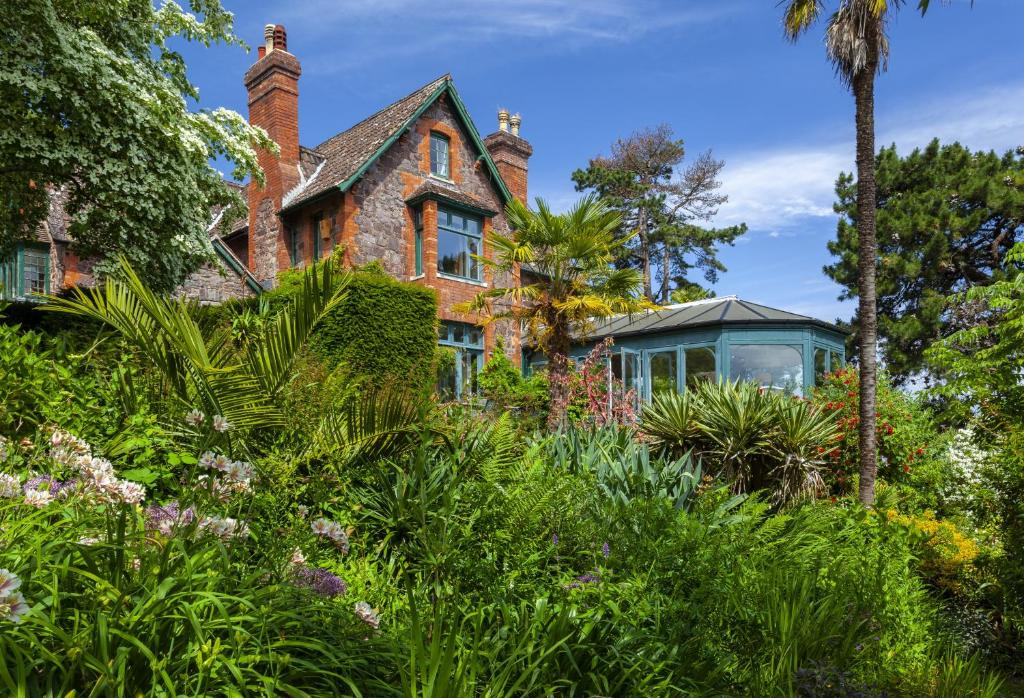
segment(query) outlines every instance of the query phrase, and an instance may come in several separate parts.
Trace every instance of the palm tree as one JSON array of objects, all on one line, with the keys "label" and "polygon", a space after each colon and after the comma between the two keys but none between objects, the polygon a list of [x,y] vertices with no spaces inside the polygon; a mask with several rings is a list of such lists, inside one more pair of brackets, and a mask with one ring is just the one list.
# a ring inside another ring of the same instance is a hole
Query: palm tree
[{"label": "palm tree", "polygon": [[612,264],[617,252],[629,239],[615,240],[615,234],[620,225],[620,215],[592,195],[581,200],[565,213],[555,215],[543,199],[536,199],[537,210],[533,211],[516,199],[508,204],[506,214],[512,233],[508,236],[492,233],[488,242],[494,253],[492,258],[480,260],[495,269],[511,274],[519,264],[529,265],[536,279],[535,283],[509,288],[494,288],[479,294],[472,300],[457,307],[459,311],[481,313],[485,325],[500,320],[512,320],[525,329],[531,340],[549,359],[550,426],[561,426],[564,421],[568,396],[568,354],[572,340],[587,334],[594,320],[653,307],[646,299],[637,297],[643,282],[641,274],[631,269],[613,269]]},{"label": "palm tree", "polygon": [[[858,259],[860,407],[860,430],[859,435],[860,469],[859,498],[869,508],[874,503],[877,466],[876,437],[876,385],[877,363],[876,266],[877,262],[874,107],[874,85],[876,75],[887,68],[889,44],[885,29],[889,21],[904,4],[906,0],[838,0],[838,6],[829,19],[826,31],[826,51],[840,81],[853,92],[855,100],[856,139]],[[813,26],[825,9],[825,0],[785,0],[784,27],[787,38],[794,41]],[[927,10],[931,0],[919,0],[918,7],[923,15]]]}]

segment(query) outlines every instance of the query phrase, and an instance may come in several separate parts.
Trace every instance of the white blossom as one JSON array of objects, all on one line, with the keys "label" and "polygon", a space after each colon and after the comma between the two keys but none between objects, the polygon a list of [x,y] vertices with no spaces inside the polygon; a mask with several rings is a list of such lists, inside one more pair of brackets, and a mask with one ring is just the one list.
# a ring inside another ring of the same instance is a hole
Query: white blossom
[{"label": "white blossom", "polygon": [[6,474],[0,474],[0,497],[7,498],[12,498],[18,496],[21,492],[20,481],[17,476]]},{"label": "white blossom", "polygon": [[225,417],[216,414],[213,418],[213,429],[218,432],[221,433],[227,432],[232,426]]},{"label": "white blossom", "polygon": [[193,409],[186,415],[185,420],[186,423],[191,426],[196,427],[200,426],[205,420],[205,416],[203,412],[197,409]]},{"label": "white blossom", "polygon": [[52,496],[48,490],[42,490],[30,489],[24,493],[24,503],[39,508],[44,508],[53,500]]}]

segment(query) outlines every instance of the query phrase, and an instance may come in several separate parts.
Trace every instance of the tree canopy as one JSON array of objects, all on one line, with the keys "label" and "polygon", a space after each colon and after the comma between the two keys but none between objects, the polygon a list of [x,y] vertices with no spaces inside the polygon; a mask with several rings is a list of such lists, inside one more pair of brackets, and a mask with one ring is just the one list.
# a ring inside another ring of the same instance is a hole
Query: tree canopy
[{"label": "tree canopy", "polygon": [[[947,304],[947,297],[1005,278],[1008,253],[1018,241],[1024,240],[1024,192],[1015,182],[1024,175],[1024,149],[999,155],[994,152],[973,152],[958,143],[942,145],[936,140],[902,158],[893,146],[880,150],[876,167],[878,246],[877,284],[880,338],[887,367],[894,379],[902,382],[928,367],[923,354],[931,343],[985,321],[985,307],[964,295],[959,303]],[[841,173],[836,184],[836,211],[842,215],[835,240],[829,243],[829,251],[838,259],[824,271],[844,288],[841,298],[857,298],[858,251],[856,197],[858,185],[851,174]],[[853,318],[854,331],[858,329],[858,318]]]},{"label": "tree canopy", "polygon": [[0,4],[0,22],[5,34],[0,56],[0,190],[0,254],[20,239],[30,239],[47,214],[50,193],[59,190],[66,194],[71,234],[78,255],[99,258],[97,272],[114,271],[122,254],[155,289],[170,290],[213,254],[208,234],[213,206],[233,205],[239,213],[245,206],[210,163],[216,157],[232,166],[234,179],[262,178],[252,146],[275,147],[262,130],[251,127],[241,115],[225,109],[194,110],[199,94],[187,78],[183,56],[172,47],[176,40],[241,45],[232,32],[232,15],[216,0],[189,0],[187,9],[172,0],[156,4],[148,0],[21,0]]},{"label": "tree canopy", "polygon": [[725,268],[717,256],[718,244],[730,244],[747,230],[745,224],[718,229],[700,227],[696,222],[710,220],[728,197],[720,192],[721,183],[717,178],[724,165],[724,161],[714,159],[710,152],[701,153],[685,170],[678,170],[686,155],[682,139],[675,139],[671,127],[663,124],[655,128],[643,129],[613,144],[610,156],[592,158],[586,169],[578,169],[571,175],[578,191],[592,190],[621,215],[621,222],[615,238],[624,242],[614,260],[617,267],[637,269],[642,272],[644,294],[651,302],[668,303],[674,290],[697,285],[688,275],[694,269],[701,270],[704,280],[713,283]]}]

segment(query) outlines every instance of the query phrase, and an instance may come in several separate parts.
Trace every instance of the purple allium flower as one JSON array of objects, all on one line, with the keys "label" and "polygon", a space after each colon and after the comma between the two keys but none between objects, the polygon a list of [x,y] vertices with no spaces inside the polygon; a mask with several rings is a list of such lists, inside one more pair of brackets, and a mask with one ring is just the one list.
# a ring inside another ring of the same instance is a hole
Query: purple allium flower
[{"label": "purple allium flower", "polygon": [[54,496],[58,492],[64,484],[48,476],[38,476],[27,480],[23,487],[23,491],[27,493],[31,490],[44,491]]},{"label": "purple allium flower", "polygon": [[600,577],[593,573],[586,573],[577,577],[577,581],[583,584],[588,584],[598,582],[600,581]]},{"label": "purple allium flower", "polygon": [[610,555],[610,546],[607,541],[602,544],[602,553],[605,558],[608,558]]},{"label": "purple allium flower", "polygon": [[146,529],[159,531],[165,535],[170,535],[174,527],[191,523],[196,518],[191,506],[183,511],[175,500],[163,506],[154,505],[149,507],[145,510],[146,518]]},{"label": "purple allium flower", "polygon": [[559,543],[559,537],[557,533],[557,532],[552,534],[552,544],[554,545],[558,545]]},{"label": "purple allium flower", "polygon": [[295,581],[297,586],[308,588],[325,597],[330,598],[346,594],[347,586],[343,579],[323,568],[300,567],[296,570]]}]

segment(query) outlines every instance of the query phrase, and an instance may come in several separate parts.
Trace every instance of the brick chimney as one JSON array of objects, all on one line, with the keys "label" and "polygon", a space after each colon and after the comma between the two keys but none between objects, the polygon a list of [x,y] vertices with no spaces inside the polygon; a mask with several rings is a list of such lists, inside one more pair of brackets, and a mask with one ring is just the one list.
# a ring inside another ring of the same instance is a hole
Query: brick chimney
[{"label": "brick chimney", "polygon": [[533,151],[532,146],[519,135],[522,120],[519,114],[509,115],[508,110],[502,109],[498,112],[499,130],[486,137],[484,142],[504,181],[513,196],[525,204],[527,200],[528,161]]},{"label": "brick chimney", "polygon": [[279,146],[281,152],[276,156],[264,150],[257,150],[258,161],[265,174],[265,186],[261,188],[251,182],[248,191],[249,215],[248,266],[262,283],[273,282],[279,269],[279,251],[287,249],[281,222],[277,214],[281,207],[283,195],[296,186],[299,180],[298,85],[301,69],[298,59],[287,51],[287,36],[283,26],[267,24],[264,33],[264,45],[260,47],[257,61],[245,74],[244,83],[248,93],[249,121],[253,125],[262,127]]}]

